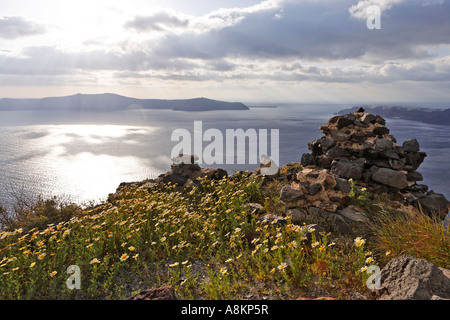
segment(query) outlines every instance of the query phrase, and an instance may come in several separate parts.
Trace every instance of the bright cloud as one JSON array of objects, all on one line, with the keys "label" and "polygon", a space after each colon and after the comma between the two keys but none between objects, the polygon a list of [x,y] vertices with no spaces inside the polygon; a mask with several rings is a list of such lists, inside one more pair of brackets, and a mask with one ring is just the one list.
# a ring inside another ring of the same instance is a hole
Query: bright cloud
[{"label": "bright cloud", "polygon": [[[37,83],[53,86],[62,85],[79,86],[83,84],[92,88],[126,88],[130,90],[159,86],[173,92],[181,87],[185,90],[208,90],[217,93],[222,88],[227,97],[234,89],[238,100],[244,88],[250,88],[257,99],[256,89],[276,88],[280,91],[291,90],[291,99],[296,99],[299,87],[313,89],[321,85],[327,88],[352,87],[354,92],[376,86],[379,93],[384,84],[391,95],[396,85],[401,93],[408,88],[419,91],[426,87],[426,94],[434,93],[432,99],[450,82],[450,18],[450,1],[436,0],[421,1],[417,0],[288,0],[244,1],[245,5],[239,6],[240,1],[232,1],[232,5],[222,8],[217,0],[208,3],[217,7],[206,12],[184,12],[180,0],[169,0],[170,6],[163,7],[130,0],[126,7],[120,1],[80,1],[56,8],[54,14],[59,16],[45,24],[39,23],[45,16],[27,11],[25,16],[9,14],[0,19],[0,38],[7,40],[0,50],[0,84],[25,87]],[[382,30],[370,30],[366,28],[367,8],[373,5],[379,6],[382,13]],[[439,99],[450,98],[443,90]],[[43,0],[44,4],[57,4],[49,0]],[[329,94],[335,94],[339,89],[330,89]]]}]

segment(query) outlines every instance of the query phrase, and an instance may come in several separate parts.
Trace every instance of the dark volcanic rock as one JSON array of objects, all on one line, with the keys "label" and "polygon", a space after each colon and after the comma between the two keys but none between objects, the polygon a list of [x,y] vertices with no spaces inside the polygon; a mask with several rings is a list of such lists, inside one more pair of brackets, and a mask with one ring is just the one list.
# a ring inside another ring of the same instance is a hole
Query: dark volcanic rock
[{"label": "dark volcanic rock", "polygon": [[386,168],[381,168],[372,175],[373,180],[383,184],[386,185],[399,189],[403,189],[407,187],[408,186],[408,182],[405,174],[399,171],[394,170]]},{"label": "dark volcanic rock", "polygon": [[194,163],[196,156],[192,155],[180,155],[178,158],[174,159],[174,162],[171,166],[171,170],[165,173],[160,175],[155,181],[155,183],[160,184],[165,184],[169,183],[179,185],[177,186],[182,186],[189,182],[196,182],[200,178],[206,178],[212,180],[219,180],[227,176],[228,174],[225,170],[221,169],[201,168],[198,164]]},{"label": "dark volcanic rock", "polygon": [[335,180],[337,185],[337,189],[347,194],[350,193],[351,189],[351,186],[347,179],[337,178]]},{"label": "dark volcanic rock", "polygon": [[322,185],[320,183],[316,183],[312,185],[309,188],[309,194],[311,195],[315,195],[321,191],[322,189]]},{"label": "dark volcanic rock", "polygon": [[301,165],[304,166],[314,165],[315,163],[315,159],[313,155],[309,153],[306,153],[302,155],[301,160]]},{"label": "dark volcanic rock", "polygon": [[412,139],[404,141],[403,146],[404,151],[407,152],[419,152],[419,144],[417,140],[415,139]]},{"label": "dark volcanic rock", "polygon": [[429,300],[438,298],[443,299],[450,299],[450,278],[443,273],[445,269],[441,269],[429,262],[425,260],[418,259],[410,255],[404,255],[393,259],[381,270],[381,287],[377,292],[380,300]]},{"label": "dark volcanic rock", "polygon": [[418,169],[418,168],[420,165],[424,160],[426,156],[427,155],[423,152],[412,152],[410,153],[405,153],[406,165],[407,165],[411,168],[410,171]]},{"label": "dark volcanic rock", "polygon": [[356,163],[348,161],[340,160],[342,161],[337,161],[333,162],[331,168],[331,172],[341,178],[359,180],[362,178],[363,172],[363,167],[360,163]]},{"label": "dark volcanic rock", "polygon": [[295,188],[289,185],[284,185],[286,186],[283,186],[280,192],[280,199],[281,201],[290,202],[294,202],[300,200],[304,198],[304,194],[302,190],[298,188]]},{"label": "dark volcanic rock", "polygon": [[450,208],[450,203],[445,196],[441,194],[435,193],[431,191],[425,196],[415,201],[415,205],[423,210],[427,214],[431,216],[438,215],[439,219],[440,218],[444,220]]},{"label": "dark volcanic rock", "polygon": [[378,126],[380,127],[375,127],[372,132],[376,135],[380,137],[382,137],[384,135],[389,134],[390,130],[387,128],[383,126]]}]

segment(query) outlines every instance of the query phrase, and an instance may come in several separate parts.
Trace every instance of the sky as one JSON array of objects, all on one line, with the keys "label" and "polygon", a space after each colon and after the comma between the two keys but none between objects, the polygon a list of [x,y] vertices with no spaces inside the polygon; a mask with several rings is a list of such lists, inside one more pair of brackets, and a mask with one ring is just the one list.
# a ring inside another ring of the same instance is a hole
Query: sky
[{"label": "sky", "polygon": [[[450,0],[169,0],[163,1],[145,0],[0,0],[0,97],[19,98],[34,98],[69,95],[77,93],[113,93],[140,98],[178,99],[200,97],[248,103],[268,102],[331,103],[450,102]],[[379,19],[371,15],[370,6],[380,9]],[[379,21],[379,28],[368,28],[375,23]]]}]

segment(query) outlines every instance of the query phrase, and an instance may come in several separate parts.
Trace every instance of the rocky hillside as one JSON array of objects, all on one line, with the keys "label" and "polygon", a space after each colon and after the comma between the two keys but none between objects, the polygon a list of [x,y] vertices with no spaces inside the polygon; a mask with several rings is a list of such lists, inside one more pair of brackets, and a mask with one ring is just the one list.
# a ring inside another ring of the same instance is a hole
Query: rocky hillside
[{"label": "rocky hillside", "polygon": [[[299,162],[286,164],[271,176],[263,175],[265,167],[271,166],[270,159],[253,171],[228,175],[225,170],[202,168],[196,163],[194,154],[178,157],[169,171],[155,179],[121,184],[102,204],[86,208],[73,205],[60,205],[54,200],[44,201],[16,213],[16,220],[8,219],[0,206],[0,216],[10,228],[0,233],[0,299],[174,299],[183,300],[224,299],[240,300],[337,299],[450,299],[450,232],[448,217],[449,201],[442,195],[435,193],[419,183],[422,177],[417,170],[426,157],[416,140],[410,139],[400,144],[391,136],[383,118],[360,109],[355,112],[333,117],[320,129],[324,135],[308,144],[310,152],[302,156]],[[67,266],[76,265],[82,274],[81,290],[70,290],[67,286]]]},{"label": "rocky hillside", "polygon": [[[327,124],[320,127],[324,136],[307,144],[311,152],[303,155],[300,163],[290,163],[281,168],[278,173],[268,178],[274,181],[283,181],[277,192],[284,209],[282,214],[267,213],[260,204],[249,204],[257,212],[259,221],[265,220],[274,222],[278,225],[286,224],[290,221],[300,225],[310,219],[323,220],[323,224],[311,224],[306,227],[315,229],[317,239],[324,232],[331,231],[331,235],[350,235],[358,233],[371,223],[373,218],[352,200],[356,198],[364,202],[372,195],[381,195],[386,196],[392,209],[407,212],[422,210],[428,215],[445,222],[446,228],[449,228],[449,202],[443,195],[432,192],[426,185],[417,184],[423,177],[417,170],[426,157],[425,153],[420,151],[420,147],[416,139],[411,139],[399,144],[390,133],[382,116],[370,114],[361,108],[355,112],[331,118]],[[380,286],[376,292],[375,299],[450,299],[450,270],[439,268],[428,261],[419,259],[410,255],[403,255],[392,260],[382,269]],[[227,174],[221,169],[201,169],[195,162],[192,155],[186,163],[174,164],[171,171],[150,182],[151,186],[170,182],[182,186],[187,186],[195,183],[197,177],[205,177],[209,179],[220,179]],[[140,293],[131,299],[145,299],[159,291],[154,289]],[[250,232],[245,236],[255,240],[259,235]],[[260,168],[250,174],[259,176]]]}]

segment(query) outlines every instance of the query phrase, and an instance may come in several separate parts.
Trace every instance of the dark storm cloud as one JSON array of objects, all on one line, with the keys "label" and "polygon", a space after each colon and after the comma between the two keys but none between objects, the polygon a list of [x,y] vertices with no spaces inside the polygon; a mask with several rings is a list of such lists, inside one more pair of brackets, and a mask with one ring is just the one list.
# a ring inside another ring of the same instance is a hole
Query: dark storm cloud
[{"label": "dark storm cloud", "polygon": [[168,34],[155,50],[156,53],[173,57],[186,57],[200,59],[212,59],[230,57],[267,58],[272,59],[293,57],[311,60],[334,60],[366,58],[375,59],[398,59],[423,58],[429,56],[422,46],[450,44],[450,1],[424,6],[421,1],[410,0],[397,4],[382,14],[382,30],[369,30],[366,26],[366,21],[352,17],[348,9],[357,1],[291,1],[280,4],[284,14],[278,15],[279,7],[243,15],[243,19],[234,25],[201,33],[184,33],[180,35]]},{"label": "dark storm cloud", "polygon": [[9,39],[15,39],[23,37],[37,35],[46,33],[47,31],[45,26],[34,22],[28,21],[21,17],[16,17],[0,17],[0,38]]}]

